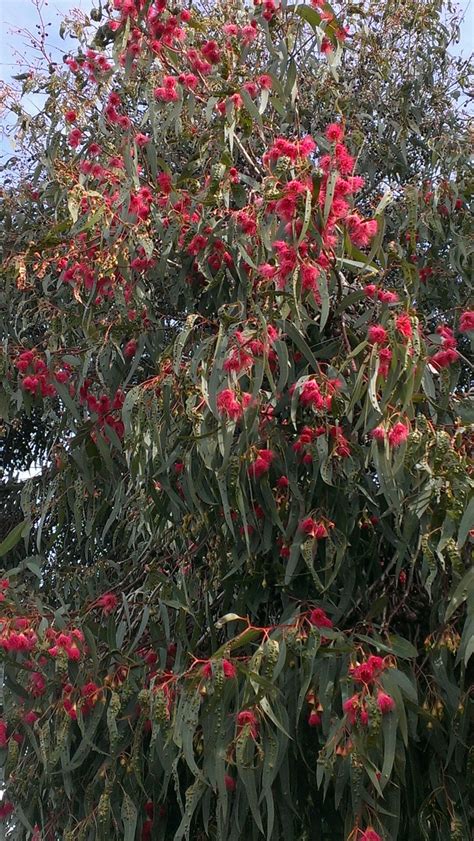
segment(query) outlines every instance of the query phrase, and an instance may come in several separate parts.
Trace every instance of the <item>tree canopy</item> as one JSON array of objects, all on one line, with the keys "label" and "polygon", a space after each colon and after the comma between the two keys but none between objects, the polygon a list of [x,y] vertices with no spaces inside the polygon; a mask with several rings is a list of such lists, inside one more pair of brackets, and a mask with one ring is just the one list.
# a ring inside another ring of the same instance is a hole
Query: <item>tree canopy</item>
[{"label": "tree canopy", "polygon": [[0,647],[4,673],[0,750],[5,790],[0,815],[6,837],[26,841],[180,841],[184,839],[295,841],[423,841],[468,838],[472,761],[468,664],[474,648],[472,401],[472,127],[465,112],[471,66],[449,53],[459,22],[450,5],[434,0],[359,3],[205,2],[188,5],[160,0],[117,0],[65,21],[61,32],[78,42],[74,52],[18,78],[25,94],[40,93],[44,103],[35,117],[15,98],[18,151],[5,170],[0,219],[2,238],[0,397],[2,416]]}]

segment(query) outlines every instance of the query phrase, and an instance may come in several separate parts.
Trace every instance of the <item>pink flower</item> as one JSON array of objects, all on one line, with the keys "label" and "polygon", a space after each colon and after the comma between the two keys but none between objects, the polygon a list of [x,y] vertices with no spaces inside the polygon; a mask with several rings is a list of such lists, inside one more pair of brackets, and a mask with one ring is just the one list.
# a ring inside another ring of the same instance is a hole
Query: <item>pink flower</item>
[{"label": "pink flower", "polygon": [[316,711],[314,710],[310,712],[308,719],[308,725],[311,727],[316,727],[320,725],[322,720],[320,714]]},{"label": "pink flower", "polygon": [[239,31],[239,29],[237,25],[232,23],[227,23],[223,25],[222,29],[224,33],[230,37],[234,37],[238,35]]},{"label": "pink flower", "polygon": [[202,673],[205,678],[211,678],[212,676],[212,663],[210,660],[206,662],[202,668]]},{"label": "pink flower", "polygon": [[360,707],[360,698],[358,694],[354,694],[354,695],[344,701],[343,705],[343,709],[345,713],[346,713],[351,724],[355,724]]},{"label": "pink flower", "polygon": [[399,421],[391,429],[388,434],[388,440],[391,447],[395,448],[399,446],[407,440],[410,430],[409,426],[406,425]]},{"label": "pink flower", "polygon": [[391,304],[397,303],[399,299],[397,293],[387,290],[379,289],[377,293],[378,300],[382,303]]},{"label": "pink flower", "polygon": [[103,594],[96,602],[95,606],[101,608],[104,615],[108,615],[114,611],[118,605],[119,601],[116,595],[112,593]]},{"label": "pink flower", "polygon": [[254,712],[250,710],[244,710],[237,713],[236,721],[239,734],[244,727],[248,727],[250,735],[254,738],[258,735],[258,731],[259,727],[257,718]]},{"label": "pink flower", "polygon": [[[80,660],[81,653],[78,647],[75,643],[73,643],[65,649],[68,659],[75,661]],[[50,651],[51,654],[51,648]]]},{"label": "pink flower", "polygon": [[378,441],[384,441],[386,435],[385,430],[382,426],[378,426],[372,430],[370,434],[372,438]]},{"label": "pink flower", "polygon": [[429,358],[429,361],[435,368],[440,369],[448,367],[452,364],[456,362],[459,357],[459,353],[456,349],[452,348],[448,348],[445,350],[440,350],[436,352],[433,356]]},{"label": "pink flower", "polygon": [[300,389],[299,399],[303,406],[310,406],[317,410],[325,409],[325,404],[323,396],[321,393],[319,385],[316,380],[310,379],[303,383]]},{"label": "pink flower", "polygon": [[32,697],[40,697],[45,694],[46,685],[46,681],[43,675],[39,672],[34,672],[31,674],[30,681],[29,690]]},{"label": "pink flower", "polygon": [[310,624],[318,628],[333,628],[333,623],[331,619],[330,619],[322,608],[316,608],[311,611],[309,616],[309,620]]},{"label": "pink flower", "polygon": [[461,314],[459,325],[459,332],[469,332],[474,331],[474,311],[466,311]]},{"label": "pink flower", "polygon": [[218,411],[220,415],[235,421],[239,420],[243,414],[243,409],[236,397],[235,392],[231,389],[225,389],[218,394],[216,402]]},{"label": "pink flower", "polygon": [[77,113],[73,110],[68,110],[65,114],[65,119],[67,123],[72,124],[77,120]]},{"label": "pink flower", "polygon": [[4,820],[7,817],[14,811],[14,807],[12,803],[8,801],[2,801],[0,804],[0,821]]},{"label": "pink flower", "polygon": [[227,679],[231,679],[235,678],[237,673],[234,665],[231,661],[227,659],[223,659],[222,664],[224,675]]},{"label": "pink flower", "polygon": [[8,745],[7,727],[6,723],[2,720],[0,720],[0,748],[6,748]]},{"label": "pink flower", "polygon": [[369,661],[365,661],[355,666],[350,667],[349,672],[353,679],[357,682],[366,684],[370,683],[374,680],[376,671],[373,666]]},{"label": "pink flower", "polygon": [[342,142],[344,135],[344,129],[340,124],[336,123],[332,123],[327,126],[325,133],[326,138],[331,142],[335,142],[338,143]]},{"label": "pink flower", "polygon": [[262,90],[271,90],[273,83],[272,77],[267,74],[263,74],[258,78],[258,82]]},{"label": "pink flower", "polygon": [[289,480],[286,476],[282,475],[277,481],[277,487],[283,490],[288,488],[290,483],[289,484]]},{"label": "pink flower", "polygon": [[375,675],[381,672],[385,669],[385,663],[383,658],[377,655],[372,655],[368,658],[367,662],[372,669]]},{"label": "pink flower", "polygon": [[373,325],[369,327],[368,333],[368,337],[369,341],[373,344],[377,344],[381,345],[386,343],[388,339],[388,333],[382,325]]},{"label": "pink flower", "polygon": [[358,841],[382,841],[382,837],[371,827],[368,827],[364,832]]},{"label": "pink flower", "polygon": [[389,695],[380,690],[379,689],[377,697],[377,704],[382,713],[382,714],[386,714],[394,709],[395,705],[394,699]]},{"label": "pink flower", "polygon": [[307,156],[311,154],[316,148],[316,144],[314,140],[310,135],[306,135],[299,143],[299,152],[301,156]]},{"label": "pink flower", "polygon": [[257,459],[248,467],[248,472],[251,477],[257,479],[269,471],[271,464],[275,457],[275,453],[271,450],[265,449],[259,449],[257,452]]},{"label": "pink flower", "polygon": [[172,191],[172,181],[171,177],[168,173],[162,172],[157,177],[157,182],[160,188],[161,192],[168,194]]},{"label": "pink flower", "polygon": [[126,344],[124,348],[124,355],[126,358],[130,358],[134,357],[137,349],[137,343],[135,339],[130,339]]},{"label": "pink flower", "polygon": [[236,786],[236,782],[234,778],[228,774],[225,774],[224,779],[225,786],[227,790],[232,792],[235,790]]},{"label": "pink flower", "polygon": [[300,529],[306,534],[316,539],[320,539],[327,538],[329,533],[328,532],[326,525],[322,522],[314,520],[312,517],[307,517],[300,522]]},{"label": "pink flower", "polygon": [[68,141],[69,145],[73,148],[77,148],[82,138],[82,132],[78,128],[74,128],[70,133],[68,137]]},{"label": "pink flower", "polygon": [[379,375],[387,378],[389,371],[391,362],[393,354],[390,348],[386,347],[380,349],[379,354]]},{"label": "pink flower", "polygon": [[397,317],[395,322],[396,328],[403,337],[407,339],[411,339],[413,334],[412,326],[410,317],[406,314],[402,314]]}]

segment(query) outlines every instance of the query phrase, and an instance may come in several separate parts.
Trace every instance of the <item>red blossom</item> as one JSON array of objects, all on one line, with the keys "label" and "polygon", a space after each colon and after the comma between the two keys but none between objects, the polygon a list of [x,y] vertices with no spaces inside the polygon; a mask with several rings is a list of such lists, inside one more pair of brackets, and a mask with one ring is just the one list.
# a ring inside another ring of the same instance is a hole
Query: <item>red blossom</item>
[{"label": "red blossom", "polygon": [[309,618],[309,622],[314,626],[318,628],[333,628],[333,623],[331,619],[330,619],[322,608],[316,608],[311,611]]},{"label": "red blossom", "polygon": [[343,709],[347,716],[351,724],[355,724],[357,719],[358,714],[360,709],[360,697],[358,694],[354,694],[354,695],[347,699],[343,703]]},{"label": "red blossom", "polygon": [[459,325],[459,331],[465,333],[474,331],[474,311],[464,311],[461,315]]},{"label": "red blossom", "polygon": [[406,314],[401,314],[396,318],[395,323],[396,328],[403,337],[407,339],[412,339],[413,331],[410,317]]},{"label": "red blossom", "polygon": [[252,710],[243,710],[238,713],[236,717],[237,728],[239,734],[246,727],[254,740],[258,734],[259,726],[257,717]]},{"label": "red blossom", "polygon": [[344,137],[344,129],[340,124],[336,123],[332,123],[327,126],[325,133],[326,138],[331,142],[336,143],[341,143]]},{"label": "red blossom", "polygon": [[382,713],[382,714],[386,714],[393,710],[395,706],[394,699],[389,695],[384,692],[379,690],[377,697],[377,704]]},{"label": "red blossom", "polygon": [[231,679],[235,678],[237,673],[236,669],[234,665],[231,661],[227,659],[223,659],[222,664],[224,675],[227,679]]},{"label": "red blossom", "polygon": [[383,841],[381,836],[372,827],[368,827],[361,835],[359,841]]},{"label": "red blossom", "polygon": [[116,595],[112,593],[105,593],[96,601],[95,606],[101,608],[104,615],[108,615],[114,611],[118,605],[119,601]]},{"label": "red blossom", "polygon": [[8,745],[7,725],[4,721],[0,719],[0,748],[1,748],[5,749]]},{"label": "red blossom", "polygon": [[386,436],[386,432],[383,426],[377,426],[372,430],[370,434],[373,439],[381,442],[385,441]]},{"label": "red blossom", "polygon": [[7,817],[14,811],[14,807],[12,803],[8,801],[4,800],[0,803],[0,821],[4,820]]},{"label": "red blossom", "polygon": [[[327,526],[323,522],[314,520],[312,517],[307,517],[300,522],[300,529],[306,534],[316,539],[320,539],[327,538],[329,534]],[[327,524],[331,526],[333,524]]]},{"label": "red blossom", "polygon": [[395,448],[399,446],[407,440],[410,430],[409,426],[407,426],[403,423],[399,421],[391,429],[388,434],[388,440],[391,447]]},{"label": "red blossom", "polygon": [[259,449],[257,452],[257,457],[250,465],[248,469],[248,474],[253,478],[257,479],[268,472],[276,454],[272,450],[266,449]]},{"label": "red blossom", "polygon": [[388,340],[388,333],[382,325],[373,325],[369,327],[368,334],[368,338],[371,343],[380,345],[385,344]]}]

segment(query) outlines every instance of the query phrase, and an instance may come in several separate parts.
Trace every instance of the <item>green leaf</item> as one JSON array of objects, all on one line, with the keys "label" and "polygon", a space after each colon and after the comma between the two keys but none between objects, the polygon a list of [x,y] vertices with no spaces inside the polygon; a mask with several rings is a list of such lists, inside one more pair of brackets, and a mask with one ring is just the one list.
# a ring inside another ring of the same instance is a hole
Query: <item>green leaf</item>
[{"label": "green leaf", "polygon": [[395,710],[383,716],[382,727],[384,742],[384,748],[383,763],[381,772],[380,785],[383,790],[389,781],[392,771],[395,758],[397,735],[398,717]]},{"label": "green leaf", "polygon": [[25,532],[28,526],[27,521],[22,521],[13,528],[0,544],[0,557],[3,557],[15,547],[21,539]]},{"label": "green leaf", "polygon": [[473,496],[463,514],[459,527],[457,544],[459,549],[461,549],[466,541],[470,530],[474,528],[474,498]]},{"label": "green leaf", "polygon": [[123,841],[135,841],[138,816],[138,811],[134,802],[128,794],[124,791],[121,810],[121,817],[122,819],[124,832]]},{"label": "green leaf", "polygon": [[474,566],[472,566],[465,574],[456,587],[449,601],[445,616],[445,621],[447,622],[462,603],[474,595]]}]

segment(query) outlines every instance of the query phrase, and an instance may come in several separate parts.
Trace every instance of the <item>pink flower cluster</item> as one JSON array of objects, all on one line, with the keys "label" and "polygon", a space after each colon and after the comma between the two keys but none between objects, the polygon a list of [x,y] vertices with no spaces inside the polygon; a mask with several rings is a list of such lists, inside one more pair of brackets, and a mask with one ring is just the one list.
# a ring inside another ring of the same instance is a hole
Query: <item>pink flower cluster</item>
[{"label": "pink flower cluster", "polygon": [[312,464],[313,460],[312,450],[312,446],[315,439],[326,434],[326,429],[324,426],[314,427],[305,426],[292,446],[293,451],[297,453],[301,460],[305,464]]},{"label": "pink flower cluster", "polygon": [[459,331],[465,333],[474,331],[474,311],[464,311],[461,315],[459,325]]},{"label": "pink flower cluster", "polygon": [[383,442],[387,439],[391,448],[396,448],[406,441],[410,432],[410,426],[398,420],[388,432],[383,426],[378,426],[373,429],[370,436],[376,441]]},{"label": "pink flower cluster", "polygon": [[68,632],[64,631],[57,631],[49,627],[46,631],[45,636],[49,643],[53,643],[47,650],[52,657],[57,657],[64,653],[68,660],[79,661],[83,652],[84,635],[80,629],[75,628]]},{"label": "pink flower cluster", "polygon": [[[225,679],[233,679],[237,676],[237,671],[235,665],[228,659],[224,658],[221,662],[224,675]],[[202,668],[202,672],[203,676],[207,678],[211,678],[213,674],[213,665],[215,665],[212,660],[208,660]]]},{"label": "pink flower cluster", "polygon": [[456,362],[459,357],[459,353],[457,350],[457,343],[453,333],[453,330],[444,324],[440,324],[436,329],[436,333],[442,337],[442,347],[434,355],[430,357],[429,361],[435,368],[440,369],[448,367],[455,362]]},{"label": "pink flower cluster", "polygon": [[251,394],[246,392],[242,392],[239,400],[235,392],[228,388],[223,390],[218,394],[216,402],[218,411],[220,415],[234,421],[238,421],[243,415],[244,410],[249,406],[252,400]]},{"label": "pink flower cluster", "polygon": [[372,683],[385,669],[385,663],[382,657],[375,655],[371,655],[367,660],[355,666],[350,667],[349,672],[354,681],[366,684]]},{"label": "pink flower cluster", "polygon": [[272,463],[275,457],[275,453],[269,449],[258,449],[256,459],[249,465],[248,472],[249,476],[254,479],[258,479],[262,476],[269,472]]},{"label": "pink flower cluster", "polygon": [[15,361],[15,366],[21,374],[26,374],[21,381],[23,389],[35,396],[48,397],[53,397],[56,393],[56,388],[51,378],[54,377],[58,383],[64,383],[69,380],[71,368],[68,364],[64,363],[58,371],[53,375],[49,371],[45,362],[39,357],[35,351],[29,350],[22,352]]},{"label": "pink flower cluster", "polygon": [[334,527],[334,523],[328,521],[324,522],[321,520],[316,520],[311,517],[307,517],[300,521],[299,528],[307,535],[316,539],[323,539],[329,537],[329,529]]},{"label": "pink flower cluster", "polygon": [[276,138],[273,144],[268,151],[264,153],[263,162],[266,167],[277,162],[280,158],[285,157],[294,163],[299,159],[307,157],[316,150],[316,143],[310,135],[306,135],[301,141],[292,141],[282,137]]},{"label": "pink flower cluster", "polygon": [[[97,424],[103,435],[105,441],[109,440],[106,434],[107,427],[114,430],[117,436],[121,439],[123,438],[125,429],[120,414],[125,398],[124,392],[119,388],[112,399],[107,394],[101,394],[98,398],[90,392],[91,380],[86,379],[81,387],[79,391],[81,403],[85,403],[92,414],[97,416]],[[96,432],[94,431],[92,435],[95,439]]]},{"label": "pink flower cluster", "polygon": [[364,288],[364,292],[366,296],[372,299],[376,299],[383,304],[393,304],[398,302],[399,298],[397,293],[380,288],[375,284],[371,283],[366,285]]},{"label": "pink flower cluster", "polygon": [[[353,725],[358,724],[365,727],[369,721],[369,714],[366,701],[367,697],[373,697],[368,694],[373,684],[377,684],[379,677],[386,667],[385,660],[381,656],[371,655],[368,659],[350,668],[349,673],[354,681],[363,685],[361,692],[355,694],[344,701],[343,709],[347,716],[349,722]],[[395,706],[394,699],[378,686],[376,698],[376,703],[383,716],[392,711]]]},{"label": "pink flower cluster", "polygon": [[[342,385],[341,381],[337,379],[325,379],[319,382],[314,378],[310,378],[303,383],[299,388],[299,401],[303,407],[310,407],[318,412],[331,410],[333,396]],[[290,387],[290,395],[295,390],[295,386]]]},{"label": "pink flower cluster", "polygon": [[[343,708],[351,725],[359,724],[364,727],[368,725],[369,719],[369,713],[367,709],[364,693],[357,693],[344,701]],[[379,690],[376,697],[377,705],[383,715],[390,712],[394,709],[395,705],[393,698],[385,692]]]},{"label": "pink flower cluster", "polygon": [[38,641],[38,636],[32,627],[29,619],[25,617],[18,617],[9,621],[0,619],[0,648],[7,652],[16,653],[25,653],[30,652],[35,649]]}]

